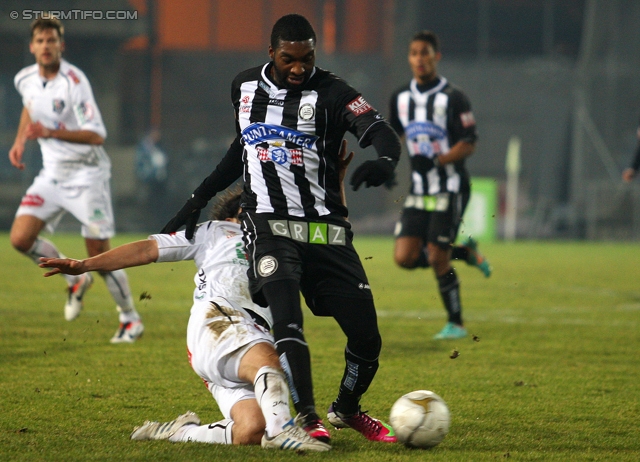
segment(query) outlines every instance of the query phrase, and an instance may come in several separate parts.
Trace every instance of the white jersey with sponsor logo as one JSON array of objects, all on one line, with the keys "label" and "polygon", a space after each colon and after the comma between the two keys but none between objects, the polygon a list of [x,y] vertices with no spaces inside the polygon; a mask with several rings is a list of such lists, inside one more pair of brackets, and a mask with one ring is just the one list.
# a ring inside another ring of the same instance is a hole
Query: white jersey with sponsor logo
[{"label": "white jersey with sponsor logo", "polygon": [[[32,122],[39,122],[48,129],[89,130],[106,139],[106,131],[88,79],[82,71],[65,60],[61,60],[60,68],[56,76],[50,80],[45,80],[39,73],[39,68],[36,63],[23,69],[15,76],[14,83],[22,98],[23,106],[27,109]],[[110,178],[110,161],[102,146],[67,142],[52,138],[38,138],[43,160],[43,176],[60,181],[71,181],[75,183],[90,183],[98,179]]]},{"label": "white jersey with sponsor logo", "polygon": [[243,308],[250,310],[262,317],[271,327],[272,319],[269,309],[258,306],[252,301],[248,286],[247,270],[249,264],[242,239],[242,231],[239,224],[226,221],[209,221],[199,225],[191,241],[186,239],[184,231],[170,234],[158,234],[149,236],[157,241],[159,253],[158,262],[193,260],[198,270],[194,278],[196,287],[194,291],[194,304],[199,302],[212,300],[217,297],[223,297],[234,302]]}]

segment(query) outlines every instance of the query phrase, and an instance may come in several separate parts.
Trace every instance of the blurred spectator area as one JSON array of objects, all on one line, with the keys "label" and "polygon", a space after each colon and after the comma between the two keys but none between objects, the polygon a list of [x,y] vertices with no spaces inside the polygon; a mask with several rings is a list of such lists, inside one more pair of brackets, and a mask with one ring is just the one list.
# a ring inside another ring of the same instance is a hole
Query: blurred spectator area
[{"label": "blurred spectator area", "polygon": [[[357,88],[382,113],[387,115],[389,94],[412,77],[407,64],[407,42],[416,30],[431,29],[439,34],[442,44],[441,74],[463,89],[471,100],[481,137],[475,154],[467,161],[472,176],[492,177],[504,182],[506,146],[513,135],[522,139],[521,204],[519,211],[522,235],[585,237],[588,182],[614,182],[612,170],[624,168],[631,157],[640,110],[640,27],[640,2],[629,0],[315,0],[194,0],[185,3],[177,0],[33,1],[28,4],[29,10],[124,10],[135,13],[135,19],[112,21],[89,19],[65,20],[67,49],[64,57],[84,70],[90,79],[109,132],[106,147],[113,160],[113,189],[119,230],[148,230],[140,218],[147,213],[173,213],[222,157],[234,136],[233,112],[230,100],[230,82],[240,70],[266,63],[270,32],[275,19],[295,11],[309,18],[318,33],[317,65],[332,70]],[[5,0],[0,4],[0,149],[6,154],[15,136],[21,103],[11,81],[16,71],[34,61],[28,50],[28,19],[10,20],[9,12],[25,10],[25,1]],[[159,127],[169,159],[169,177],[166,210],[138,213],[135,197],[138,184],[132,169],[135,146],[150,127]],[[403,157],[398,170],[398,186],[391,192],[378,187],[347,194],[352,220],[364,223],[359,229],[390,232],[408,185],[408,161]],[[25,175],[10,167],[4,153],[0,159],[0,229],[7,229],[20,196],[37,169],[31,168]],[[356,154],[355,165],[375,155],[373,149],[360,150],[351,134],[346,137]]]}]

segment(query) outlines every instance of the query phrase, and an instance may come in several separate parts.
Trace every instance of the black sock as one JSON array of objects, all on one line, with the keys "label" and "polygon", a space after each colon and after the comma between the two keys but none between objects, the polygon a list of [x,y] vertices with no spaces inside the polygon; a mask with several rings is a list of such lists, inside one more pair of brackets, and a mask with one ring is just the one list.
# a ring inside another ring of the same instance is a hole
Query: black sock
[{"label": "black sock", "polygon": [[448,314],[448,321],[462,326],[461,306],[459,290],[459,281],[453,267],[448,272],[441,276],[437,277],[438,284],[441,296]]},{"label": "black sock", "polygon": [[334,409],[342,414],[349,416],[358,412],[360,398],[366,391],[373,380],[377,371],[379,363],[377,357],[373,362],[357,356],[345,348],[345,355],[346,365],[343,377],[340,386],[338,396],[335,402]]},{"label": "black sock", "polygon": [[452,250],[451,259],[468,261],[469,256],[469,250],[468,248],[464,246],[457,245],[452,247]]}]

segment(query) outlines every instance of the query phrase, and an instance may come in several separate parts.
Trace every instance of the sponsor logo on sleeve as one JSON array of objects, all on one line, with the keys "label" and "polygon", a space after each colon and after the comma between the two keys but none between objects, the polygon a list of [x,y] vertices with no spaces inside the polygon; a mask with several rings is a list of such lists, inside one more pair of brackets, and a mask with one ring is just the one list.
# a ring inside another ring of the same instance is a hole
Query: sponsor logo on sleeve
[{"label": "sponsor logo on sleeve", "polygon": [[361,95],[347,104],[347,108],[356,116],[358,116],[370,111],[374,109]]},{"label": "sponsor logo on sleeve", "polygon": [[76,75],[74,71],[70,69],[67,73],[68,75],[76,85],[80,83],[80,80],[78,76]]},{"label": "sponsor logo on sleeve", "polygon": [[20,206],[41,207],[44,203],[44,199],[40,196],[36,194],[35,195],[27,194],[22,199]]},{"label": "sponsor logo on sleeve", "polygon": [[82,102],[74,107],[76,115],[80,125],[84,124],[93,120],[94,114],[94,110],[92,105],[88,102]]},{"label": "sponsor logo on sleeve", "polygon": [[460,114],[460,119],[463,127],[466,128],[476,125],[475,120],[472,111],[468,111]]}]

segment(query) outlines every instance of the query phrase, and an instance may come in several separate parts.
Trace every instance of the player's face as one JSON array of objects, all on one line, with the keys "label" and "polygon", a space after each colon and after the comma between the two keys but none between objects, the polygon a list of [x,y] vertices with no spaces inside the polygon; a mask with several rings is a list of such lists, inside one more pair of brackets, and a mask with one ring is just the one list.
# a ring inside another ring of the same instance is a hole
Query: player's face
[{"label": "player's face", "polygon": [[421,40],[416,40],[411,42],[409,48],[408,61],[413,73],[414,78],[420,83],[426,83],[436,78],[437,74],[437,65],[441,58],[441,53],[435,52],[431,44]]},{"label": "player's face", "polygon": [[315,42],[311,39],[306,41],[298,41],[292,42],[280,41],[279,46],[275,49],[269,46],[269,55],[274,64],[272,71],[272,76],[276,84],[282,88],[293,89],[299,88],[308,80],[315,65]]},{"label": "player's face", "polygon": [[36,63],[40,66],[46,69],[50,69],[59,66],[64,45],[60,38],[56,29],[50,28],[45,29],[40,29],[35,31],[30,44],[30,51],[35,57]]}]

